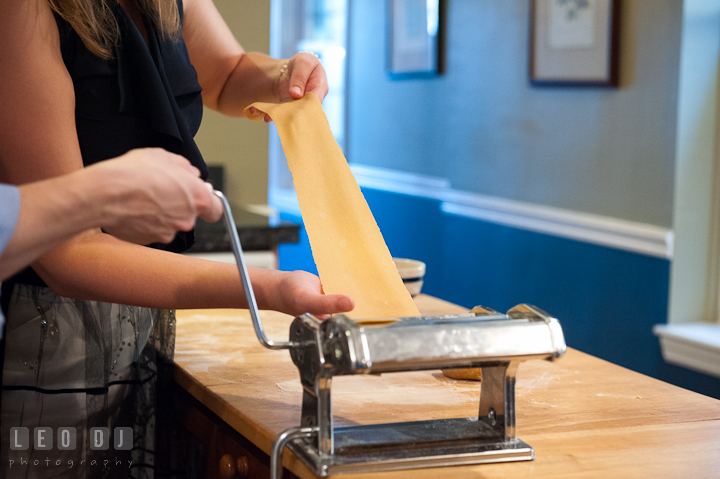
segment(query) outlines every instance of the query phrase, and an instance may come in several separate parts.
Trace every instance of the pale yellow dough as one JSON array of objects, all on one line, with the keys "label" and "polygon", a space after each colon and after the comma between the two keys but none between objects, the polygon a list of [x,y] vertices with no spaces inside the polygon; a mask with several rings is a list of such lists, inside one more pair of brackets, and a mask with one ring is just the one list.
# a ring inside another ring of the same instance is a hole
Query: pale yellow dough
[{"label": "pale yellow dough", "polygon": [[302,99],[283,103],[255,103],[246,109],[246,116],[257,121],[262,121],[263,114],[250,115],[249,109],[253,107],[271,117],[277,128],[293,179],[304,223],[325,294],[346,294],[355,300],[355,309],[347,315],[355,319],[369,319],[420,315],[401,279],[378,227],[342,152],[331,132],[320,102],[313,93],[307,93]]},{"label": "pale yellow dough", "polygon": [[480,381],[482,378],[482,368],[470,368],[466,369],[450,369],[442,370],[443,374],[448,377],[455,379],[472,380]]}]

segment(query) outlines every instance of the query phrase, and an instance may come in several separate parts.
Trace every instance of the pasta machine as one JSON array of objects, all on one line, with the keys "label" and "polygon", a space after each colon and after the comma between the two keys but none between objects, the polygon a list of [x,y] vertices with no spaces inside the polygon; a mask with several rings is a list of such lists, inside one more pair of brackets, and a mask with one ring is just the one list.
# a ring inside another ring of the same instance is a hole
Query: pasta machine
[{"label": "pasta machine", "polygon": [[[318,476],[346,473],[358,473],[443,466],[533,460],[534,449],[516,437],[515,392],[516,373],[520,362],[532,359],[556,359],[564,354],[566,346],[560,323],[538,308],[528,305],[518,305],[504,314],[480,306],[464,314],[395,318],[367,323],[353,321],[340,313],[322,322],[308,313],[297,317],[290,325],[289,342],[272,342],[265,337],[230,208],[222,193],[215,192],[224,204],[224,215],[257,337],[262,345],[271,349],[289,349],[293,362],[298,368],[303,389],[301,425],[283,431],[274,442],[271,455],[271,476],[279,479],[282,469],[282,452],[286,446]],[[387,424],[337,427],[333,425],[331,386],[333,377],[346,375],[461,368],[482,368],[478,416]]]}]

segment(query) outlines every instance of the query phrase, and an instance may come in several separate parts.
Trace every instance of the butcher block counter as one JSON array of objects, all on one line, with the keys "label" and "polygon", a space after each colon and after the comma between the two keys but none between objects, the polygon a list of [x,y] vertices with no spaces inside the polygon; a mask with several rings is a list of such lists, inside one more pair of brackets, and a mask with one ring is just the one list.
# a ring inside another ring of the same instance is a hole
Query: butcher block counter
[{"label": "butcher block counter", "polygon": [[[720,478],[720,401],[639,374],[570,348],[562,358],[554,362],[537,360],[520,363],[517,378],[517,436],[535,448],[534,461],[341,476],[350,479],[361,477],[386,478],[553,478]],[[302,392],[299,375],[287,351],[271,351],[258,344],[247,310],[189,310],[177,312],[177,331],[174,378],[182,393],[205,412],[201,416],[194,407],[181,406],[179,417],[209,451],[205,477],[268,477],[267,460],[274,438],[288,427],[300,425]],[[350,376],[333,378],[333,409],[337,426],[478,416],[479,383],[448,379],[437,370],[367,376]],[[262,321],[269,339],[286,340],[292,317],[278,313],[261,311]],[[466,311],[456,305],[422,294],[415,299],[422,314],[446,314]],[[311,478],[316,477],[286,449],[284,456],[285,477]],[[215,427],[212,433],[202,433],[207,416]]]}]

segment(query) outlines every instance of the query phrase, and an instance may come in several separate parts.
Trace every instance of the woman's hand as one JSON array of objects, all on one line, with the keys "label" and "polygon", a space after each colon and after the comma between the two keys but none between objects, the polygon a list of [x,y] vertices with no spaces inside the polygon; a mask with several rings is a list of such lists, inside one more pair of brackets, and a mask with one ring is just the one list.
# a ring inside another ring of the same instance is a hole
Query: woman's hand
[{"label": "woman's hand", "polygon": [[[204,105],[226,115],[237,117],[245,117],[245,108],[255,102],[281,102],[302,98],[306,92],[311,91],[322,101],[328,92],[326,73],[318,58],[312,53],[297,53],[289,59],[276,59],[260,52],[245,52],[217,10],[212,0],[184,0],[184,15],[183,35],[191,62],[195,68],[201,88]],[[266,115],[266,121],[271,121]]]},{"label": "woman's hand", "polygon": [[[299,52],[288,60],[280,60],[281,64],[278,70],[279,74],[277,80],[277,101],[281,103],[294,99],[300,99],[308,92],[313,92],[321,102],[328,93],[328,86],[326,73],[317,56],[307,52]],[[264,121],[270,123],[271,119],[268,114],[264,114]],[[249,112],[254,115],[258,111],[252,107]]]},{"label": "woman's hand", "polygon": [[306,92],[313,92],[318,98],[322,102],[328,91],[328,84],[325,70],[316,55],[306,52],[301,52],[294,55],[290,60],[286,61],[283,65],[279,80],[278,94],[280,102],[302,98]]},{"label": "woman's hand", "polygon": [[[316,275],[303,271],[284,272],[280,271],[259,270],[255,269],[256,277],[252,279],[258,301],[258,306],[262,309],[272,309],[295,316],[306,313],[310,313],[322,319],[331,314],[351,311],[354,307],[354,302],[350,297],[343,295],[327,295],[323,293],[320,280]],[[261,279],[256,276],[266,276]]]}]

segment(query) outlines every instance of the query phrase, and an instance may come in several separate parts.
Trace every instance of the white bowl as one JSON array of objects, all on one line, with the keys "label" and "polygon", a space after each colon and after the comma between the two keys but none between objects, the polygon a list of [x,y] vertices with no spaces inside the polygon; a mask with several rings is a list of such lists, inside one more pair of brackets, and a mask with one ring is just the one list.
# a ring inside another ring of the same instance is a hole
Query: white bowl
[{"label": "white bowl", "polygon": [[415,296],[420,293],[423,284],[426,267],[425,263],[415,260],[403,258],[393,258],[393,261],[406,287],[412,296]]}]

